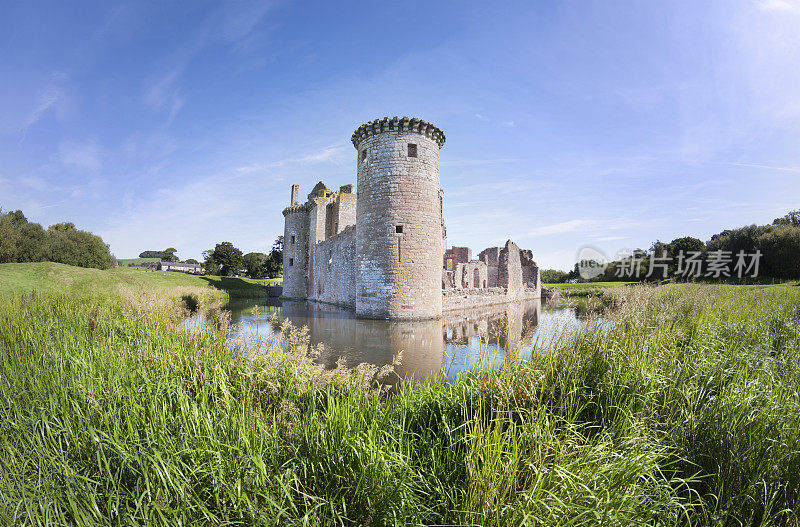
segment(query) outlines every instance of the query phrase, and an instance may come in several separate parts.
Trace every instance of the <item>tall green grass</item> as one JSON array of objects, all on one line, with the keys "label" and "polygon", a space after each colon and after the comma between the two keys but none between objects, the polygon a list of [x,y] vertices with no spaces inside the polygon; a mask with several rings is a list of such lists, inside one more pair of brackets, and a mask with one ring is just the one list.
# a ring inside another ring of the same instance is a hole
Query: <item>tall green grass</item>
[{"label": "tall green grass", "polygon": [[264,349],[233,356],[221,332],[187,334],[177,326],[184,307],[179,294],[54,294],[15,297],[0,305],[0,517],[5,524],[349,525],[797,525],[800,512],[800,290],[788,287],[755,288],[678,285],[656,288],[618,288],[600,308],[613,327],[551,342],[525,362],[508,361],[498,371],[477,367],[450,384],[441,378],[425,383],[407,383],[398,393],[386,393],[373,381],[374,369],[320,371],[308,357],[302,330],[289,328],[290,354]]}]

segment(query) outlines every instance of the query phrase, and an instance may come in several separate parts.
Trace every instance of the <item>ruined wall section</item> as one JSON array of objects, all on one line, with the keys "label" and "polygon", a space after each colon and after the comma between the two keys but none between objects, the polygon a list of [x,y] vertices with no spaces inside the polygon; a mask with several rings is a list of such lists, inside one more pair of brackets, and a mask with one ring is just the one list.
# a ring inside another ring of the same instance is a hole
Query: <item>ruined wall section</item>
[{"label": "ruined wall section", "polygon": [[526,289],[535,291],[537,294],[541,294],[541,287],[540,269],[534,260],[532,251],[528,250],[520,250],[520,258],[522,270],[522,278],[523,284]]},{"label": "ruined wall section", "polygon": [[472,256],[471,249],[467,247],[452,247],[446,250],[444,255],[445,265],[446,265],[448,259],[452,259],[454,264],[471,262]]},{"label": "ruined wall section", "polygon": [[327,209],[328,199],[324,197],[311,199],[308,203],[308,214],[309,234],[307,263],[308,275],[306,294],[309,298],[313,297],[313,285],[315,281],[314,272],[315,274],[317,256],[316,251],[316,245],[326,238]]},{"label": "ruined wall section", "polygon": [[345,185],[336,196],[335,200],[328,205],[328,215],[326,225],[327,237],[334,236],[342,231],[348,226],[356,224],[356,194],[353,194],[353,185]]},{"label": "ruined wall section", "polygon": [[500,253],[501,249],[498,247],[490,247],[480,252],[478,258],[482,261],[487,264],[487,287],[498,287],[498,270]]},{"label": "ruined wall section", "polygon": [[356,251],[358,262],[356,316],[372,318],[411,319],[440,317],[442,310],[442,256],[444,251],[442,227],[439,168],[439,150],[444,143],[444,134],[432,124],[416,119],[385,118],[360,126],[353,135],[352,141],[357,151],[357,167]]},{"label": "ruined wall section", "polygon": [[523,288],[521,263],[519,247],[508,239],[505,246],[500,252],[499,256],[498,275],[498,287],[506,288],[508,296],[516,296]]},{"label": "ruined wall section", "polygon": [[357,264],[355,239],[356,231],[355,225],[350,225],[338,234],[318,243],[315,248],[314,268],[312,273],[313,281],[309,298],[313,300],[354,308],[356,303],[356,270]]},{"label": "ruined wall section", "polygon": [[306,298],[307,281],[308,241],[309,236],[308,213],[307,208],[303,205],[295,205],[286,208],[283,212],[285,218],[283,264],[283,290],[282,295],[289,298]]}]

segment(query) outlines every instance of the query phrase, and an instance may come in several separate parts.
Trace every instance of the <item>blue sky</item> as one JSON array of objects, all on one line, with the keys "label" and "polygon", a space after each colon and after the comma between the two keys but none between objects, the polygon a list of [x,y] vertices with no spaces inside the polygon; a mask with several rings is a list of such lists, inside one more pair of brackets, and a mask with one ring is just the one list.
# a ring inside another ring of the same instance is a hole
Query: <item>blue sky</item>
[{"label": "blue sky", "polygon": [[291,183],[300,183],[302,197],[321,179],[332,188],[355,181],[356,153],[348,138],[359,124],[385,115],[416,116],[437,124],[448,136],[440,157],[449,245],[469,245],[475,252],[510,238],[532,251],[541,266],[568,269],[581,245],[590,244],[609,253],[686,235],[705,238],[726,228],[768,222],[800,204],[800,0],[726,1],[714,2],[361,2],[5,2],[0,22],[0,206],[5,210],[23,209],[29,219],[47,225],[67,220],[103,236],[117,257],[135,257],[143,250],[176,246],[182,258],[199,258],[202,251],[225,239],[246,251],[266,251],[283,229],[282,209],[288,204]]}]

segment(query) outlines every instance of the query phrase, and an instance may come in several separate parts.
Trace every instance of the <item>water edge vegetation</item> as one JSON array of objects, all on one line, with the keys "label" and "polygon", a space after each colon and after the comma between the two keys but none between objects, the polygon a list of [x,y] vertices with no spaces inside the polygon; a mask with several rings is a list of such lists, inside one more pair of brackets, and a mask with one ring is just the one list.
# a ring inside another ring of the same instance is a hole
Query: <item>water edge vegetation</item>
[{"label": "water edge vegetation", "polygon": [[0,515],[9,524],[36,524],[413,525],[573,525],[588,524],[797,525],[800,508],[800,288],[786,285],[752,287],[684,284],[606,288],[588,310],[614,319],[613,327],[557,340],[525,362],[509,357],[501,369],[474,368],[452,384],[443,379],[411,384],[393,395],[382,390],[375,378],[392,373],[367,367],[322,371],[312,362],[303,328],[284,325],[289,353],[264,348],[232,356],[222,330],[189,335],[177,325],[191,303],[198,309],[217,308],[225,295],[196,276],[132,278],[134,270],[97,271],[83,283],[60,265],[43,270],[33,295],[21,275],[53,264],[6,264],[0,270]]}]

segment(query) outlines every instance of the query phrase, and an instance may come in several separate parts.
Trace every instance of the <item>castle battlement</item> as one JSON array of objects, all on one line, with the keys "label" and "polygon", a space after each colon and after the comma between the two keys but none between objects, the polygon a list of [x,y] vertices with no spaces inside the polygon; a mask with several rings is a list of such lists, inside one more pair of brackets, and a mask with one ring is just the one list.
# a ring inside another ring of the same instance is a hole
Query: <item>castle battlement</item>
[{"label": "castle battlement", "polygon": [[357,128],[351,137],[352,144],[357,148],[359,143],[365,138],[388,131],[407,132],[417,133],[433,139],[441,149],[445,142],[445,134],[437,127],[431,123],[417,118],[402,117],[386,117],[363,124]]},{"label": "castle battlement", "polygon": [[299,204],[299,185],[292,185],[291,204],[285,208],[283,293],[285,297],[306,299],[352,307],[360,318],[423,319],[441,317],[443,310],[443,298],[448,298],[449,310],[455,306],[500,303],[539,296],[539,271],[529,251],[522,251],[510,241],[502,248],[488,249],[480,254],[480,260],[473,260],[469,248],[454,248],[445,252],[445,228],[443,216],[443,192],[440,187],[439,152],[445,141],[445,134],[435,125],[417,118],[384,118],[362,124],[350,138],[357,149],[357,195],[352,184],[344,185],[335,192],[319,181],[307,196],[307,203]]},{"label": "castle battlement", "polygon": [[308,212],[309,206],[308,208],[308,203],[297,205],[291,205],[285,208],[282,212],[285,217],[289,214],[300,213],[304,213]]}]

